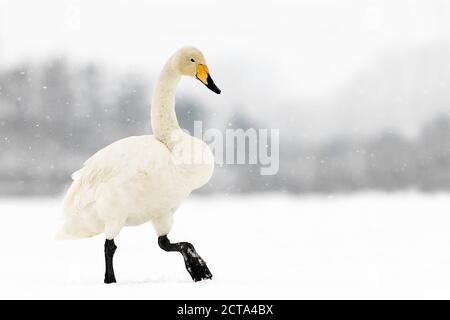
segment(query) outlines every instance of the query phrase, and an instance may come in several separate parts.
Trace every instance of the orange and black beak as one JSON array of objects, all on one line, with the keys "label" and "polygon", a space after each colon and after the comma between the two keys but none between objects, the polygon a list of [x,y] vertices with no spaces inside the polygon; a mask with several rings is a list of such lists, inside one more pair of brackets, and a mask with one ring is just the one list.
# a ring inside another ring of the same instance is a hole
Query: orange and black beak
[{"label": "orange and black beak", "polygon": [[197,67],[196,78],[202,82],[204,84],[211,90],[217,94],[221,94],[221,90],[217,87],[209,74],[209,72],[207,66],[202,64],[198,64]]}]

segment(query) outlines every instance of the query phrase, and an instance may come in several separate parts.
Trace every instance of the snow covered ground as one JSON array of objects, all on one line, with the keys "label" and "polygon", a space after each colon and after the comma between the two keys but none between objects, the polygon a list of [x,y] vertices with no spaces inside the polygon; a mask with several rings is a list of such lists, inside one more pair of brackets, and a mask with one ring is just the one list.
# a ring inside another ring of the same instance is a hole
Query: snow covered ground
[{"label": "snow covered ground", "polygon": [[212,281],[193,283],[185,270],[181,255],[162,251],[158,246],[155,234],[150,224],[124,229],[116,240],[115,270],[118,284],[103,285],[104,261],[102,236],[83,240],[58,242],[53,239],[60,224],[61,199],[0,199],[0,298],[87,298],[200,299],[221,299],[386,298],[450,298],[450,195],[426,195],[415,193],[381,194],[368,194],[328,197],[292,197],[276,195],[258,195],[247,197],[191,197],[178,211],[171,239],[175,241],[191,241],[207,262],[214,276]]}]

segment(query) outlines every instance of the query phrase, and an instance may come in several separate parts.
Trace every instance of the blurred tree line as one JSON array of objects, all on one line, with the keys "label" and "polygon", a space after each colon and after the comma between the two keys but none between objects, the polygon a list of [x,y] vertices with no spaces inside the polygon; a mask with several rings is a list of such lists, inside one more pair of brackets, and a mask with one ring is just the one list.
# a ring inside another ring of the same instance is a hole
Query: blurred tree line
[{"label": "blurred tree line", "polygon": [[[50,195],[62,193],[70,181],[70,174],[77,170],[87,158],[99,149],[114,141],[127,136],[151,133],[149,107],[152,84],[140,74],[111,74],[95,65],[75,67],[63,59],[56,59],[39,65],[25,65],[0,71],[0,195]],[[298,141],[293,134],[280,133],[280,170],[276,176],[261,176],[258,165],[230,165],[218,166],[211,182],[200,193],[224,192],[231,193],[244,193],[264,191],[279,191],[293,193],[321,193],[348,192],[369,189],[387,190],[418,189],[426,191],[450,190],[450,115],[440,115],[426,125],[415,139],[408,139],[394,132],[387,133],[362,140],[337,137],[320,144],[306,144]],[[205,130],[212,123],[202,105],[192,97],[184,96],[177,99],[177,114],[182,127],[192,132],[193,121],[202,119]],[[223,128],[258,128],[271,127],[266,124],[259,124],[243,114],[236,114],[230,119],[223,119]]]}]

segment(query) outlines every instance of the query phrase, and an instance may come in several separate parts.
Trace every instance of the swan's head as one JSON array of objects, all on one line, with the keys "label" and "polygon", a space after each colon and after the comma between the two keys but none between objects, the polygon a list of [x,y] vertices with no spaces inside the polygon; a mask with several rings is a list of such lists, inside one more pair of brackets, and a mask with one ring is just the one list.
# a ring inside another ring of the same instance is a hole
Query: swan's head
[{"label": "swan's head", "polygon": [[222,91],[216,86],[210,75],[204,56],[201,51],[196,48],[192,47],[183,47],[174,54],[172,58],[172,67],[178,74],[195,78],[199,80],[211,90],[219,95]]}]

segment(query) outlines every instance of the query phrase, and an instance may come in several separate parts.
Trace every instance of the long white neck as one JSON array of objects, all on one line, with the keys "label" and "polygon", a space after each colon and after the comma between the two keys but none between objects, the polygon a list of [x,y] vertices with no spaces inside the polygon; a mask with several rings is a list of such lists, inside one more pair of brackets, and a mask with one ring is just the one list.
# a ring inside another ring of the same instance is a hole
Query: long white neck
[{"label": "long white neck", "polygon": [[151,105],[151,123],[154,136],[171,149],[171,136],[173,132],[180,129],[175,112],[175,92],[180,79],[179,75],[175,73],[171,66],[171,60],[170,58],[161,72],[153,93]]}]

